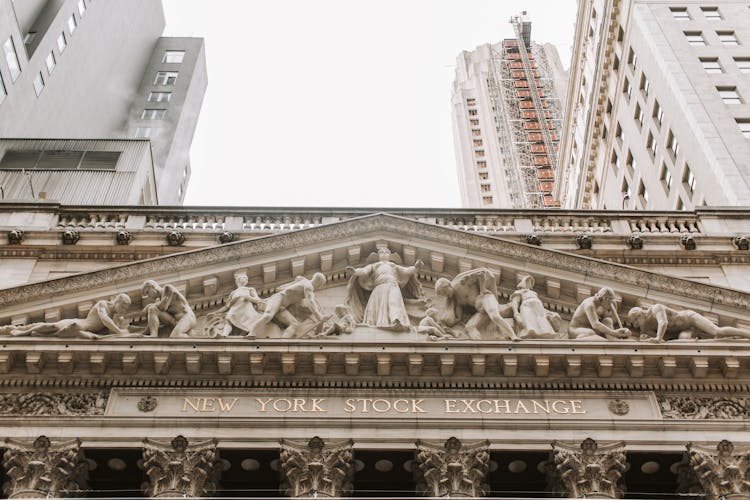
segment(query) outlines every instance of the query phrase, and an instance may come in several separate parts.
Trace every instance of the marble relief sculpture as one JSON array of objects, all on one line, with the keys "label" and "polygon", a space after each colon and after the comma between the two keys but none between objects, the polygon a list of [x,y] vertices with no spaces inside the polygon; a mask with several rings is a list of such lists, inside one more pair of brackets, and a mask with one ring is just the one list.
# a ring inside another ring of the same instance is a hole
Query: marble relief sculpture
[{"label": "marble relief sculpture", "polygon": [[141,337],[142,333],[129,330],[127,320],[124,316],[131,304],[131,298],[126,294],[119,294],[110,300],[101,300],[95,303],[84,319],[64,319],[54,322],[39,322],[21,326],[11,325],[0,327],[0,335],[69,338],[77,338],[94,340],[107,337]]},{"label": "marble relief sculpture", "polygon": [[705,317],[692,310],[679,311],[660,304],[655,304],[645,309],[638,307],[632,308],[628,314],[628,320],[639,327],[642,339],[652,339],[658,342],[667,340],[735,338],[750,339],[750,331],[727,326],[719,327]]},{"label": "marble relief sculpture", "polygon": [[[628,338],[631,334],[631,330],[623,327],[615,306],[615,293],[610,287],[603,287],[594,295],[583,300],[575,311],[568,326],[568,332],[569,338],[577,340],[608,340]],[[614,327],[615,321],[618,326]]]},{"label": "marble relief sculpture", "polygon": [[248,277],[245,272],[235,274],[236,289],[230,293],[224,306],[216,311],[208,314],[208,321],[206,329],[213,336],[226,337],[234,331],[238,331],[245,335],[252,331],[254,322],[258,320],[261,314],[256,308],[265,306],[265,302],[259,296],[254,288],[248,286]]},{"label": "marble relief sculpture", "polygon": [[312,335],[320,337],[341,335],[342,334],[352,334],[356,326],[356,321],[349,307],[344,304],[337,304],[334,309],[334,315],[332,316],[323,323],[319,332]]},{"label": "marble relief sculpture", "polygon": [[363,325],[397,331],[407,331],[411,329],[411,323],[404,298],[422,300],[423,296],[422,289],[416,275],[423,266],[422,260],[417,260],[414,266],[401,266],[396,261],[401,259],[386,247],[380,246],[376,255],[371,255],[367,261],[378,259],[361,268],[347,267],[347,272],[351,275],[347,292],[347,305],[351,308],[355,318]]},{"label": "marble relief sculpture", "polygon": [[518,336],[522,339],[552,339],[560,337],[559,330],[561,326],[561,319],[559,314],[546,310],[538,295],[533,289],[536,280],[528,274],[519,280],[516,291],[510,296],[510,301],[513,311],[513,315]]},{"label": "marble relief sculpture", "polygon": [[445,305],[440,315],[440,321],[449,327],[453,327],[462,321],[467,309],[471,315],[465,324],[465,337],[474,340],[501,340],[505,339],[519,340],[512,327],[505,318],[513,316],[512,305],[499,305],[496,281],[496,275],[490,270],[483,267],[458,274],[452,281],[442,277],[435,282],[435,292],[437,296],[444,298]]},{"label": "marble relief sculpture", "polygon": [[327,319],[315,297],[315,291],[324,285],[326,281],[325,275],[321,273],[315,273],[311,280],[299,275],[293,282],[279,287],[278,291],[258,305],[263,314],[249,324],[249,332],[245,337],[251,339],[256,338],[256,330],[262,328],[273,320],[284,328],[283,338],[292,338],[301,337],[318,328]]},{"label": "marble relief sculpture", "polygon": [[196,324],[196,316],[187,300],[180,291],[172,285],[168,284],[162,287],[155,280],[146,280],[141,287],[142,295],[153,302],[145,306],[144,311],[147,316],[147,324],[149,335],[153,337],[158,337],[158,331],[161,324],[172,326],[169,337],[173,338],[180,337],[189,337],[188,333]]}]

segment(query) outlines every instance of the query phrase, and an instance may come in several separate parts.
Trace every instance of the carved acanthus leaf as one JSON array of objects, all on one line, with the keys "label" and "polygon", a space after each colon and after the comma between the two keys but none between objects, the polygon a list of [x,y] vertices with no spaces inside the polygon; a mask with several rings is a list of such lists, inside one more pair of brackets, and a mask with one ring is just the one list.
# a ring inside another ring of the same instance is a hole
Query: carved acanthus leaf
[{"label": "carved acanthus leaf", "polygon": [[723,439],[715,448],[692,444],[687,446],[690,465],[695,477],[705,493],[707,499],[712,500],[726,497],[730,495],[743,495],[743,497],[750,495],[750,483],[747,479],[750,472],[750,446],[736,447],[729,441]]},{"label": "carved acanthus leaf", "polygon": [[600,446],[592,439],[588,438],[578,445],[554,442],[552,455],[556,476],[553,485],[556,490],[568,497],[573,498],[601,497],[610,498],[622,498],[625,491],[621,478],[627,467],[624,443],[620,442]]},{"label": "carved acanthus leaf", "polygon": [[0,394],[0,413],[5,415],[42,416],[81,416],[86,415],[91,416],[104,414],[109,392],[101,391],[100,392],[78,393],[51,393],[43,392],[21,393],[10,393]]},{"label": "carved acanthus leaf", "polygon": [[280,442],[281,451],[280,456],[282,479],[281,491],[287,496],[295,498],[300,497],[313,497],[317,496],[332,497],[346,496],[352,492],[353,488],[352,483],[354,472],[352,465],[353,459],[353,441],[350,440],[327,445],[323,440],[316,436],[306,443],[284,440]]},{"label": "carved acanthus leaf", "polygon": [[417,492],[422,495],[433,497],[456,496],[477,497],[486,495],[489,491],[489,486],[484,482],[489,469],[489,442],[485,441],[464,445],[456,438],[452,437],[446,441],[444,445],[435,444],[418,441],[416,445],[415,476]]},{"label": "carved acanthus leaf", "polygon": [[750,419],[750,398],[726,397],[703,397],[668,395],[658,395],[659,406],[664,419],[712,419],[741,420]]},{"label": "carved acanthus leaf", "polygon": [[81,496],[78,492],[86,487],[87,466],[79,440],[75,440],[52,444],[46,436],[41,436],[33,441],[26,441],[6,439],[3,465],[9,479],[3,486],[4,493],[10,498],[47,498]]},{"label": "carved acanthus leaf", "polygon": [[216,489],[220,472],[215,439],[189,444],[187,439],[182,436],[178,436],[169,443],[144,439],[143,444],[143,467],[148,480],[143,486],[143,490],[146,495],[152,497],[209,497]]}]

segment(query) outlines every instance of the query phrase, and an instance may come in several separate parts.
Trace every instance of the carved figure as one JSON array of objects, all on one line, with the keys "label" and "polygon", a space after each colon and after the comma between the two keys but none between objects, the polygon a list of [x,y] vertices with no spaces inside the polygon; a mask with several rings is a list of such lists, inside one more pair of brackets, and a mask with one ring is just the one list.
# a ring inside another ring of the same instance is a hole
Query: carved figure
[{"label": "carved figure", "polygon": [[251,331],[253,323],[261,316],[255,307],[265,303],[258,295],[255,289],[247,286],[248,282],[248,277],[246,273],[236,273],[235,278],[236,289],[230,293],[224,306],[216,311],[208,314],[208,320],[207,329],[218,336],[228,336],[235,329],[239,330],[246,334]]},{"label": "carved figure", "polygon": [[3,489],[8,498],[46,498],[79,497],[86,486],[87,465],[78,439],[54,444],[45,436],[41,436],[32,442],[8,439],[5,440],[5,452],[3,456],[3,465],[9,480],[4,483]]},{"label": "carved figure", "polygon": [[[604,287],[597,291],[595,295],[584,299],[574,312],[568,327],[568,334],[571,339],[582,340],[621,339],[631,336],[631,330],[623,327],[615,307],[615,293],[610,287]],[[616,320],[618,328],[613,327]]]},{"label": "carved figure", "polygon": [[[280,286],[277,292],[258,305],[263,312],[259,317],[252,322],[246,338],[253,339],[256,335],[256,330],[266,325],[273,320],[280,324],[284,327],[283,338],[289,338],[300,337],[317,327],[321,323],[326,320],[315,297],[314,291],[326,283],[326,276],[321,273],[315,273],[311,280],[299,275],[293,282]],[[311,327],[301,332],[300,327],[306,317],[311,317],[316,323]]]},{"label": "carved figure", "polygon": [[418,493],[430,497],[470,497],[474,498],[486,495],[489,491],[489,486],[484,482],[489,469],[489,441],[484,441],[465,446],[455,437],[450,437],[443,446],[417,441],[415,477]]},{"label": "carved figure", "polygon": [[321,438],[315,436],[307,443],[281,440],[280,445],[281,450],[280,455],[282,478],[281,492],[292,498],[307,497],[339,497],[346,496],[352,492],[353,487],[352,483],[354,472],[352,465],[353,459],[352,440],[327,445]]},{"label": "carved figure", "polygon": [[435,295],[445,297],[446,307],[441,318],[442,322],[451,327],[461,321],[466,310],[472,315],[466,323],[466,335],[473,340],[479,340],[489,338],[519,340],[512,327],[504,318],[512,316],[513,312],[511,305],[500,306],[497,297],[496,275],[490,270],[483,267],[458,274],[452,281],[441,277],[435,284]]},{"label": "carved figure", "polygon": [[750,446],[744,446],[735,448],[734,444],[726,440],[721,440],[714,450],[708,447],[692,444],[687,445],[690,466],[696,479],[705,493],[705,498],[712,500],[717,500],[725,498],[747,498],[750,494],[750,483],[748,479],[750,472]]},{"label": "carved figure", "polygon": [[452,339],[455,337],[446,326],[440,323],[439,316],[439,310],[433,307],[426,309],[424,318],[420,322],[417,328],[417,333],[425,334],[431,340],[436,340],[449,338]]},{"label": "carved figure", "polygon": [[173,286],[168,284],[163,287],[153,280],[148,280],[143,283],[141,290],[144,296],[155,301],[144,308],[147,318],[148,330],[151,337],[157,337],[160,324],[164,324],[173,326],[170,337],[187,337],[189,331],[196,325],[196,317],[186,298]]},{"label": "carved figure", "polygon": [[519,280],[516,291],[510,296],[510,303],[513,309],[513,315],[518,336],[522,339],[544,339],[559,338],[560,318],[559,314],[546,310],[538,295],[533,289],[536,280],[528,274]]},{"label": "carved figure", "polygon": [[[422,260],[417,260],[414,266],[404,267],[392,261],[401,260],[386,247],[381,246],[377,252],[377,261],[357,269],[349,266],[345,269],[351,274],[347,292],[347,304],[351,309],[357,321],[367,326],[403,331],[409,330],[411,325],[404,297],[423,299],[422,288],[416,277],[416,273],[423,267]],[[367,262],[374,260],[375,255],[371,255]]]},{"label": "carved figure", "polygon": [[335,306],[335,315],[331,317],[323,323],[321,330],[316,336],[329,336],[345,334],[350,334],[353,332],[356,325],[356,321],[349,307],[344,304],[339,304]]},{"label": "carved figure", "polygon": [[0,328],[0,335],[68,338],[97,339],[108,337],[141,337],[142,333],[132,332],[128,330],[124,316],[131,304],[131,298],[126,294],[119,294],[111,300],[101,300],[95,303],[84,319],[64,319],[54,322],[40,322],[20,326],[10,325]]},{"label": "carved figure", "polygon": [[149,481],[143,484],[143,490],[146,496],[154,498],[163,497],[209,497],[216,489],[216,485],[220,472],[216,450],[217,440],[203,441],[190,446],[188,440],[182,436],[178,436],[169,443],[143,439],[143,468]]},{"label": "carved figure", "polygon": [[592,438],[586,438],[579,447],[565,443],[553,442],[553,461],[557,479],[553,483],[556,490],[571,498],[621,498],[624,494],[624,488],[621,481],[622,475],[628,468],[623,441],[600,447]]},{"label": "carved figure", "polygon": [[694,311],[690,310],[678,311],[661,304],[655,304],[645,309],[638,307],[632,308],[628,314],[628,320],[639,327],[642,338],[649,338],[661,343],[666,340],[706,338],[714,339],[723,338],[735,338],[750,339],[750,331],[732,327],[719,327],[708,319]]}]

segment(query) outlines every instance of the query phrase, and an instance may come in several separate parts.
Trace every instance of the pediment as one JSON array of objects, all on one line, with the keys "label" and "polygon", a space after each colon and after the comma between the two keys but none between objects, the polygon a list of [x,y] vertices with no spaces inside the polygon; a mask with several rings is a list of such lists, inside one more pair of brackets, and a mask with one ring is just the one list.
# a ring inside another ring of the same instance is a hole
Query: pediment
[{"label": "pediment", "polygon": [[[463,271],[486,267],[498,274],[498,295],[506,300],[512,293],[520,276],[531,275],[536,279],[535,290],[547,309],[557,312],[566,320],[580,302],[602,287],[612,287],[621,302],[621,310],[632,306],[662,303],[678,309],[693,309],[723,324],[740,325],[747,321],[746,311],[750,303],[749,294],[586,257],[479,234],[474,234],[382,213],[316,227],[110,267],[102,270],[0,290],[1,324],[21,323],[79,317],[97,301],[123,292],[131,296],[134,321],[143,323],[141,286],[146,279],[173,285],[185,295],[199,318],[221,306],[234,288],[234,275],[239,271],[247,272],[250,283],[262,297],[267,297],[298,275],[310,276],[317,271],[326,274],[327,282],[318,293],[322,305],[329,310],[346,297],[348,279],[347,266],[362,266],[379,245],[386,245],[409,266],[421,259],[426,264],[417,275],[428,299],[434,297],[434,283],[441,278],[452,278]],[[370,331],[368,340],[383,340]]]}]

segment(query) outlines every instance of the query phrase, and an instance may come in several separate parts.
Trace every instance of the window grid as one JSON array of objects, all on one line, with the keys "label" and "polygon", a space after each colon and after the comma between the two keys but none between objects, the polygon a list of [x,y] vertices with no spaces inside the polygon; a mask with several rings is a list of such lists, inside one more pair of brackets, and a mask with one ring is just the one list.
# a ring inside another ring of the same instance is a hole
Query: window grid
[{"label": "window grid", "polygon": [[68,27],[68,30],[71,35],[76,31],[77,27],[77,21],[75,15],[76,14],[71,14],[71,15],[68,19],[67,23]]},{"label": "window grid", "polygon": [[750,138],[750,119],[737,119],[736,121],[739,129],[743,136],[747,138]]},{"label": "window grid", "polygon": [[162,63],[176,64],[180,64],[184,61],[185,50],[168,50],[165,51],[162,59]]},{"label": "window grid", "polygon": [[153,91],[149,93],[148,102],[170,102],[172,93],[170,92],[163,92]]},{"label": "window grid", "polygon": [[66,36],[64,32],[61,32],[57,39],[57,43],[58,49],[60,53],[64,52],[67,46],[67,40]]},{"label": "window grid", "polygon": [[144,109],[141,116],[141,119],[146,120],[160,120],[164,119],[166,113],[166,109]]},{"label": "window grid", "polygon": [[720,74],[725,72],[719,62],[718,58],[700,58],[701,63],[706,73],[713,74]]},{"label": "window grid", "polygon": [[78,0],[77,4],[79,15],[82,17],[84,14],[86,10],[86,7],[85,0]]},{"label": "window grid", "polygon": [[683,175],[683,182],[687,191],[691,194],[694,193],[696,185],[696,179],[689,166],[686,163],[685,169]]},{"label": "window grid", "polygon": [[653,117],[655,122],[660,126],[663,124],[664,112],[658,101],[655,100],[654,103],[652,117]]},{"label": "window grid", "polygon": [[0,104],[4,101],[7,95],[7,91],[5,85],[2,75],[1,73],[0,75]]},{"label": "window grid", "polygon": [[[174,85],[178,76],[178,72],[168,71],[158,71],[155,80],[154,85]],[[472,114],[470,110],[469,114]]]},{"label": "window grid", "polygon": [[663,162],[660,174],[660,179],[667,192],[669,192],[671,188],[672,184],[672,176],[667,164]]},{"label": "window grid", "polygon": [[738,57],[733,59],[734,60],[740,72],[746,74],[750,73],[750,57]]}]

